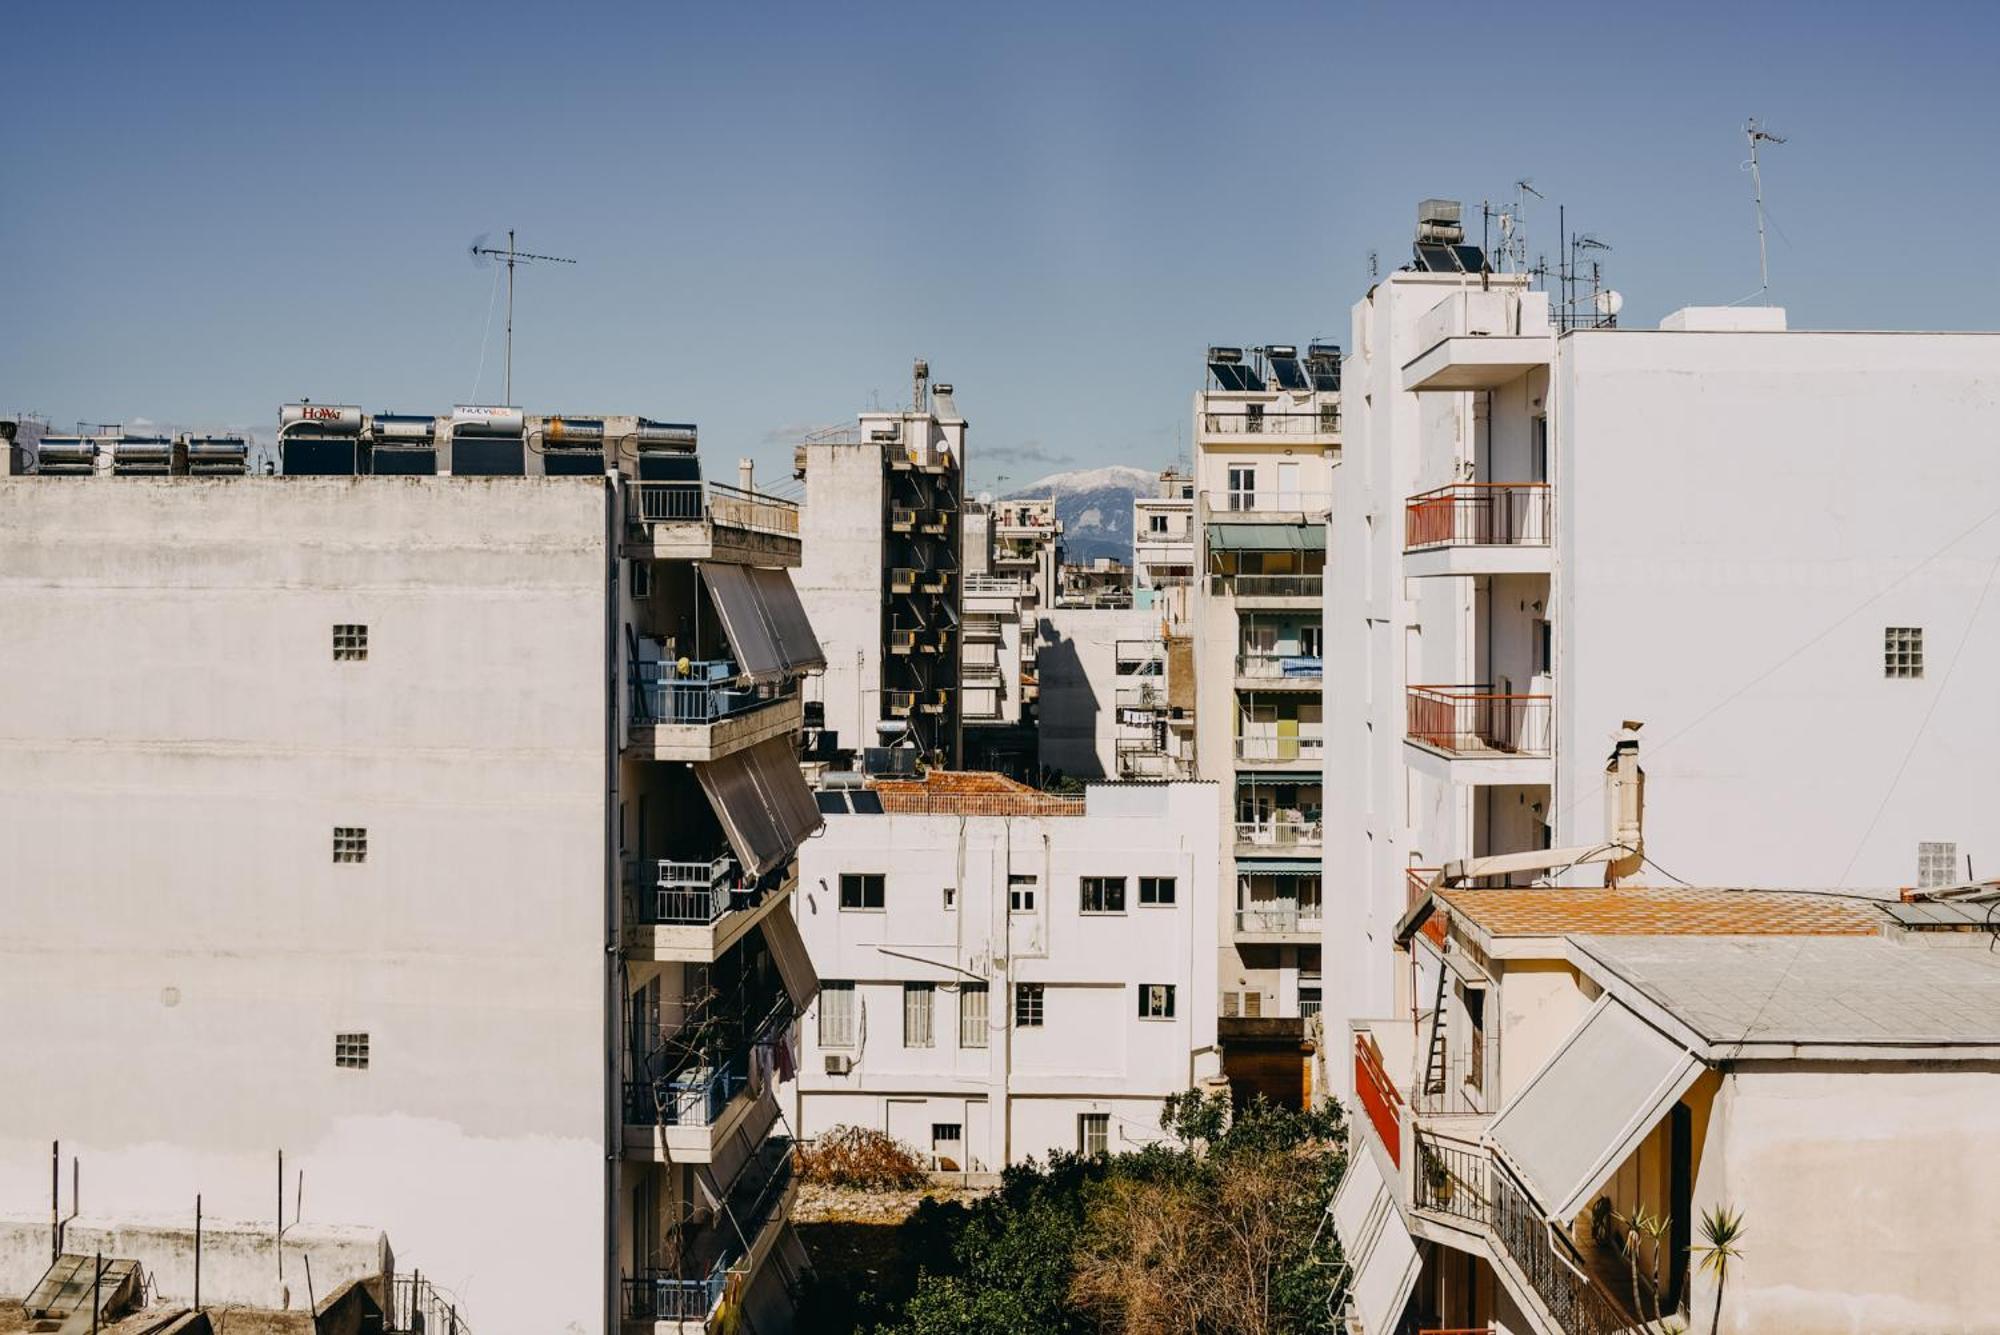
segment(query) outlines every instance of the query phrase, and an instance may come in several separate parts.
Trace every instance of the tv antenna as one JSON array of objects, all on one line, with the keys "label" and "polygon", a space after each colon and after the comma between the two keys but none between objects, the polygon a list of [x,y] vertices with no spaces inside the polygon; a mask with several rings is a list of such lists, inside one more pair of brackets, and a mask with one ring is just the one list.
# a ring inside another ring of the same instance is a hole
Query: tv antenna
[{"label": "tv antenna", "polygon": [[507,272],[508,301],[506,327],[505,382],[505,402],[509,407],[514,404],[511,388],[511,346],[513,318],[515,268],[517,264],[526,265],[542,262],[576,264],[576,259],[517,251],[514,228],[507,231],[508,244],[505,249],[487,245],[487,234],[480,234],[468,248],[475,265],[484,268],[490,260],[504,260]]},{"label": "tv antenna", "polygon": [[1786,142],[1786,138],[1771,132],[1754,117],[1745,122],[1744,132],[1749,143],[1750,158],[1741,167],[1752,175],[1760,264],[1760,296],[1769,290],[1766,239],[1766,214],[1762,197],[1759,146],[1763,141],[1781,145]]}]

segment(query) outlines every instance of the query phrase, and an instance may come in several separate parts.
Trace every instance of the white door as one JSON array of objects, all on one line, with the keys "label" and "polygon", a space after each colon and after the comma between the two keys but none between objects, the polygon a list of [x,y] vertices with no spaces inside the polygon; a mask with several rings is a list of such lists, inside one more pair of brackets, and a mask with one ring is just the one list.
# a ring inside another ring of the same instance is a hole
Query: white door
[{"label": "white door", "polygon": [[1277,467],[1278,479],[1278,511],[1285,512],[1303,509],[1300,483],[1302,466],[1296,462],[1280,462]]},{"label": "white door", "polygon": [[886,1100],[885,1116],[887,1133],[921,1156],[928,1155],[931,1142],[931,1130],[927,1099],[894,1099]]}]

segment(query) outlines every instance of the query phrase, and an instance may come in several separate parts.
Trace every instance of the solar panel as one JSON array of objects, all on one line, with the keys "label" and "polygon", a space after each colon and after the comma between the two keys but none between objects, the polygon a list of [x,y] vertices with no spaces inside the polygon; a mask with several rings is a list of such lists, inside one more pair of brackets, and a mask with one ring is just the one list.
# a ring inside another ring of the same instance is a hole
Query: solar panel
[{"label": "solar panel", "polygon": [[1340,368],[1338,362],[1322,362],[1309,365],[1313,389],[1322,392],[1333,392],[1340,390]]},{"label": "solar panel", "polygon": [[872,790],[855,790],[850,795],[853,809],[856,814],[883,814],[884,810],[880,794]]},{"label": "solar panel", "polygon": [[1490,267],[1482,249],[1478,246],[1470,245],[1456,245],[1453,249],[1460,264],[1467,273],[1480,273],[1488,271]]},{"label": "solar panel", "polygon": [[1272,357],[1270,362],[1271,368],[1282,389],[1304,391],[1308,387],[1307,379],[1297,359],[1291,358]]},{"label": "solar panel", "polygon": [[822,814],[848,814],[847,794],[839,791],[827,791],[823,790],[814,792],[815,803]]},{"label": "solar panel", "polygon": [[1232,391],[1248,390],[1255,387],[1248,383],[1246,369],[1238,365],[1211,361],[1208,368],[1222,389]]},{"label": "solar panel", "polygon": [[1429,272],[1446,273],[1457,273],[1462,272],[1457,256],[1452,247],[1440,244],[1416,243],[1414,247],[1416,259],[1420,267]]}]

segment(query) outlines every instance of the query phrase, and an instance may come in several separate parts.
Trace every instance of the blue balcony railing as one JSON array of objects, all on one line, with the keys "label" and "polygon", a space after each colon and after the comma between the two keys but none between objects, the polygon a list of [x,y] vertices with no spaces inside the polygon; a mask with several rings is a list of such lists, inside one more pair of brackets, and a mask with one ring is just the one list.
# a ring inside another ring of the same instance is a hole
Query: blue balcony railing
[{"label": "blue balcony railing", "polygon": [[755,708],[771,699],[753,686],[736,684],[737,666],[726,660],[711,660],[680,665],[669,661],[639,661],[631,664],[629,680],[632,722],[642,725],[673,724],[708,724]]}]

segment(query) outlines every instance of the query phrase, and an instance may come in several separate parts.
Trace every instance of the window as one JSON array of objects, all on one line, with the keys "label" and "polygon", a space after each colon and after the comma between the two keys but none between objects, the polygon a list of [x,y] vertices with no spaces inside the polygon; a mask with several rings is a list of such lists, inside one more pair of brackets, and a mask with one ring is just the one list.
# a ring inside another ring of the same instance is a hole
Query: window
[{"label": "window", "polygon": [[1318,987],[1307,987],[1301,986],[1299,990],[1300,1017],[1307,1018],[1320,1015],[1322,1011],[1322,989]]},{"label": "window", "polygon": [[1009,874],[1009,903],[1010,911],[1016,913],[1033,913],[1036,907],[1037,877],[1032,874]]},{"label": "window", "polygon": [[943,906],[945,910],[949,911],[955,908],[956,898],[956,886],[943,886],[942,890]]},{"label": "window", "polygon": [[1319,625],[1306,625],[1299,628],[1300,655],[1310,658],[1322,658],[1323,642],[1323,627]]},{"label": "window", "polygon": [[1175,985],[1163,984],[1143,984],[1138,987],[1138,1016],[1142,1019],[1173,1019]]},{"label": "window", "polygon": [[652,568],[649,562],[638,560],[629,562],[631,571],[630,586],[631,597],[635,600],[645,600],[650,598],[652,589]]},{"label": "window", "polygon": [[1923,630],[1919,627],[1886,627],[1884,633],[1884,677],[1895,679],[1918,679],[1924,676],[1923,651]]},{"label": "window", "polygon": [[822,980],[818,1000],[818,1041],[821,1047],[851,1047],[854,1043],[856,1000],[854,982]]},{"label": "window", "polygon": [[1553,644],[1552,621],[1539,617],[1533,623],[1534,648],[1533,673],[1537,675],[1553,675]]},{"label": "window", "polygon": [[1245,418],[1244,427],[1246,433],[1262,433],[1263,429],[1264,406],[1260,404],[1246,404],[1245,409]]},{"label": "window", "polygon": [[1484,988],[1470,988],[1465,991],[1465,1010],[1469,1032],[1470,1058],[1466,1083],[1475,1091],[1483,1090],[1485,1054],[1484,1007],[1486,996]]},{"label": "window", "polygon": [[955,1156],[960,1152],[963,1141],[963,1123],[933,1123],[932,1128],[932,1141],[933,1153],[940,1155],[950,1154]]},{"label": "window", "polygon": [[1015,986],[1015,1026],[1019,1028],[1043,1026],[1045,993],[1044,985],[1037,983],[1022,983]]},{"label": "window", "polygon": [[1255,466],[1232,466],[1227,469],[1228,493],[1228,510],[1233,511],[1246,511],[1255,509]]},{"label": "window", "polygon": [[1080,879],[1081,907],[1082,913],[1123,913],[1126,909],[1126,880],[1122,877],[1084,877]]},{"label": "window", "polygon": [[332,656],[334,661],[365,661],[368,655],[368,627],[364,624],[335,624],[332,628]]},{"label": "window", "polygon": [[1109,1147],[1109,1113],[1086,1113],[1079,1115],[1079,1151],[1086,1156],[1107,1155]]},{"label": "window", "polygon": [[1138,898],[1141,905],[1162,906],[1172,906],[1176,899],[1176,883],[1174,877],[1140,877],[1139,882]]},{"label": "window", "polygon": [[989,984],[981,982],[960,984],[959,1047],[966,1049],[986,1049],[989,1045]]},{"label": "window", "polygon": [[1148,515],[1149,533],[1156,535],[1166,535],[1168,531],[1168,516],[1162,512]]},{"label": "window", "polygon": [[336,863],[359,863],[367,861],[367,830],[363,827],[333,827],[332,860]]},{"label": "window", "polygon": [[1531,417],[1530,482],[1545,483],[1549,481],[1549,449],[1548,420],[1546,416]]},{"label": "window", "polygon": [[908,1048],[930,1048],[934,1046],[933,1018],[935,986],[928,982],[904,983],[903,992],[903,1047]]},{"label": "window", "polygon": [[845,910],[880,910],[884,909],[885,879],[882,874],[842,874],[839,879],[840,895],[840,909]]},{"label": "window", "polygon": [[335,1052],[335,1064],[337,1068],[356,1069],[367,1069],[369,1065],[370,1035],[365,1032],[336,1033]]},{"label": "window", "polygon": [[1319,408],[1319,434],[1337,434],[1340,430],[1340,406],[1336,403],[1322,403]]},{"label": "window", "polygon": [[1956,842],[1919,841],[1917,889],[1933,889],[1957,884],[1960,879]]}]

